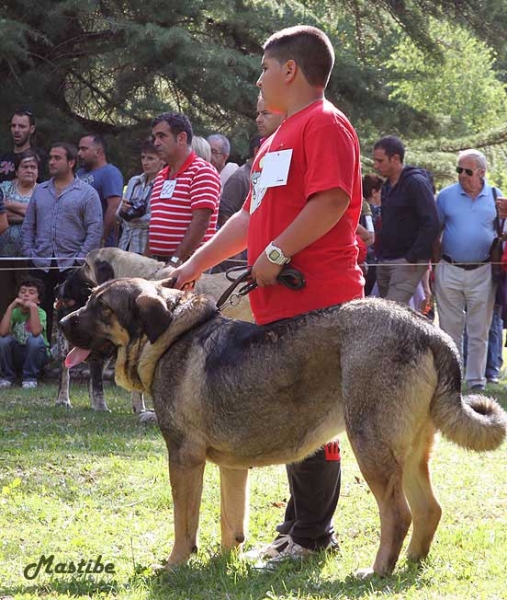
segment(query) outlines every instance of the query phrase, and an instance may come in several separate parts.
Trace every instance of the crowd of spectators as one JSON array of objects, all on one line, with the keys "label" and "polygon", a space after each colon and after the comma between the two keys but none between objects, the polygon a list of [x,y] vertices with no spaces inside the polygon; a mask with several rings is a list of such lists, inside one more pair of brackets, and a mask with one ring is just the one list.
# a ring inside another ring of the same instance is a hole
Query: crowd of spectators
[{"label": "crowd of spectators", "polygon": [[[52,341],[54,289],[91,249],[106,245],[154,257],[176,267],[186,260],[242,207],[250,187],[250,169],[263,141],[279,128],[284,116],[266,109],[262,95],[258,96],[256,125],[259,133],[251,138],[248,157],[242,166],[228,160],[232,149],[228,138],[219,132],[206,137],[195,136],[190,122],[184,114],[164,113],[154,120],[150,137],[140,145],[140,174],[131,177],[125,187],[122,172],[108,161],[106,142],[102,136],[91,132],[80,138],[77,147],[67,142],[54,143],[47,154],[31,142],[37,129],[34,116],[29,110],[18,110],[10,120],[12,147],[0,157],[0,316],[5,313],[21,283],[27,276],[39,277],[46,289],[40,305],[47,314],[47,340]],[[457,168],[458,182],[436,194],[433,178],[425,169],[404,164],[405,149],[401,140],[391,135],[377,140],[372,151],[374,171],[363,176],[363,207],[356,233],[358,256],[365,278],[365,295],[376,295],[407,304],[433,318],[438,307],[438,323],[455,340],[466,366],[466,380],[471,388],[484,389],[487,382],[498,382],[502,361],[503,322],[495,282],[490,279],[489,248],[503,219],[498,220],[497,199],[502,197],[501,191],[490,187],[485,178],[486,158],[477,150],[467,150],[458,156]],[[246,262],[246,251],[215,267],[215,272]]]}]

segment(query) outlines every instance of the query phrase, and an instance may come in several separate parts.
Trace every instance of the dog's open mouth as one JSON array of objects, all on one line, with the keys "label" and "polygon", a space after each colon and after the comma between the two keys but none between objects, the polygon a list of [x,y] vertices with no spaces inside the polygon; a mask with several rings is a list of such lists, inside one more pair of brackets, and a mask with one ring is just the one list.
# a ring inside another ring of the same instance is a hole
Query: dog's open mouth
[{"label": "dog's open mouth", "polygon": [[87,359],[90,354],[91,350],[84,349],[77,347],[73,347],[67,355],[65,359],[65,365],[67,368],[71,368],[83,362]]},{"label": "dog's open mouth", "polygon": [[100,346],[88,349],[82,348],[78,346],[74,346],[67,355],[65,359],[65,365],[67,368],[71,368],[83,362],[88,359],[110,360],[116,356],[116,347],[109,340],[104,340]]}]

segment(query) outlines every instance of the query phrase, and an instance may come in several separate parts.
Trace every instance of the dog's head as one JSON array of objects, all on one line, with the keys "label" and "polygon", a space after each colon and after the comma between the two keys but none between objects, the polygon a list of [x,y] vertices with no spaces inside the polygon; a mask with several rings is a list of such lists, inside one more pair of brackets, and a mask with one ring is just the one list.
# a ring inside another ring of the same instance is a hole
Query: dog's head
[{"label": "dog's head", "polygon": [[67,312],[84,306],[88,300],[94,288],[103,283],[114,279],[115,274],[112,266],[107,260],[96,259],[88,260],[83,265],[72,270],[62,284],[57,287],[57,308],[62,308]]},{"label": "dog's head", "polygon": [[136,278],[120,278],[108,282],[94,289],[86,305],[63,318],[58,325],[69,342],[77,349],[72,351],[67,360],[67,366],[73,366],[86,358],[91,351],[98,354],[108,354],[112,346],[127,349],[127,355],[131,355],[134,345],[137,349],[147,341],[154,344],[170,326],[177,316],[179,325],[177,330],[182,332],[207,319],[217,311],[213,302],[207,298],[190,293],[164,287],[159,283]]}]

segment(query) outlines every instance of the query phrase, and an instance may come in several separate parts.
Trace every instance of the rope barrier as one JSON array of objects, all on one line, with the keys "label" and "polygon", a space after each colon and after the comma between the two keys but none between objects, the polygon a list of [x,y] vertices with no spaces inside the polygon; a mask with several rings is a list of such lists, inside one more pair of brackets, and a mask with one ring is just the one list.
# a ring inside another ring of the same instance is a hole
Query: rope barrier
[{"label": "rope barrier", "polygon": [[[11,271],[33,269],[40,269],[41,267],[30,266],[12,267],[2,267],[2,262],[8,261],[26,262],[32,260],[25,257],[0,257],[0,271]],[[422,263],[402,263],[386,261],[365,264],[369,267],[388,266],[401,267],[405,268],[411,266],[416,267],[420,267]],[[480,261],[459,263],[461,262],[450,263],[442,259],[439,264],[447,264],[453,266],[459,266],[463,264],[469,266],[496,265],[502,265],[506,264],[502,262]],[[83,263],[85,262],[85,258],[59,257],[45,258],[47,257],[41,257],[36,260],[46,260],[50,261],[57,260],[67,261],[72,260]],[[246,265],[247,261],[239,259],[226,259],[228,263],[234,263],[240,265]],[[59,266],[48,266],[43,269],[54,270],[59,270]],[[434,268],[435,263],[431,264]]]}]

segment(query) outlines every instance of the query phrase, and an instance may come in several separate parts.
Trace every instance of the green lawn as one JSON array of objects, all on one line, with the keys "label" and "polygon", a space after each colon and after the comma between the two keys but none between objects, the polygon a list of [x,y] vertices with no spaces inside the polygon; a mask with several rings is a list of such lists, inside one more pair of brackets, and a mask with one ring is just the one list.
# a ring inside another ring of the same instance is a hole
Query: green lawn
[{"label": "green lawn", "polygon": [[[219,557],[219,496],[217,468],[208,465],[201,514],[200,551],[189,564],[159,578],[152,566],[168,557],[172,540],[172,514],[165,445],[156,427],[141,425],[131,413],[129,394],[113,386],[106,388],[110,414],[94,414],[89,408],[85,387],[73,384],[73,410],[55,409],[56,385],[44,385],[33,391],[16,388],[0,395],[0,598],[27,598],[216,599],[327,599],[352,598],[447,599],[507,599],[507,446],[494,453],[472,455],[440,439],[432,463],[434,485],[444,512],[429,559],[418,568],[401,559],[393,577],[360,581],[351,576],[356,569],[370,565],[377,549],[379,532],[377,507],[360,474],[348,444],[343,440],[343,491],[335,519],[342,552],[265,574],[237,556]],[[281,520],[288,491],[282,466],[251,471],[251,510],[248,549],[271,540],[275,525]],[[86,574],[41,573],[32,581],[23,577],[25,568],[37,562],[42,554],[58,563],[80,565],[101,556],[101,563],[114,565],[114,573]],[[507,407],[507,394],[500,385],[487,390]]]}]

